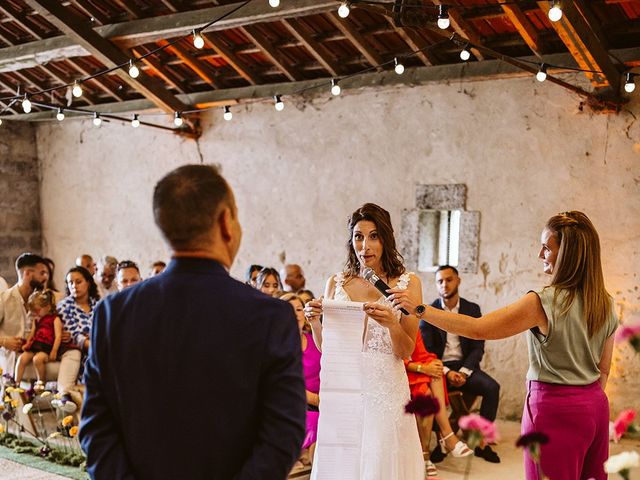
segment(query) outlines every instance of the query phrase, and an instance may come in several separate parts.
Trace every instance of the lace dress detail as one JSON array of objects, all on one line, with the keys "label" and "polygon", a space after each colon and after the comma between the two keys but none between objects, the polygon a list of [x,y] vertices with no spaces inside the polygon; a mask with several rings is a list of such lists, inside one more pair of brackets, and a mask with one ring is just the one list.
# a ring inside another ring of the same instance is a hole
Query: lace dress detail
[{"label": "lace dress detail", "polygon": [[[360,472],[361,480],[423,480],[425,471],[421,445],[414,416],[405,414],[404,407],[411,397],[403,360],[394,354],[389,330],[368,317],[363,346],[363,424]],[[335,275],[336,287],[334,300],[352,301],[344,288],[345,278],[343,272]],[[397,288],[407,289],[411,273],[404,273],[397,282]],[[391,305],[382,295],[378,302]],[[322,448],[322,439],[318,438],[318,448]],[[401,314],[397,312],[398,322]]]}]

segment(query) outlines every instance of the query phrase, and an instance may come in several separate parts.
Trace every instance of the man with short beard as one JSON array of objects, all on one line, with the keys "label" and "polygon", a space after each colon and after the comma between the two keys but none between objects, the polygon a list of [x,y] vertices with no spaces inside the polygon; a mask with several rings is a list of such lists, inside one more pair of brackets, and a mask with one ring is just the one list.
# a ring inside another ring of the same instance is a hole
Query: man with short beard
[{"label": "man with short beard", "polygon": [[[49,272],[44,260],[41,256],[30,253],[23,253],[17,258],[15,266],[18,278],[17,284],[0,294],[0,366],[5,374],[14,375],[16,359],[16,353],[21,352],[23,342],[31,328],[31,320],[27,313],[26,302],[35,289],[42,289],[47,283]],[[68,350],[61,356],[58,377],[58,391],[64,397],[75,384],[80,364],[80,350]],[[69,336],[68,332],[63,332],[63,341],[68,340]],[[75,409],[75,405],[69,402],[69,411]]]},{"label": "man with short beard", "polygon": [[118,263],[117,259],[111,256],[104,256],[99,259],[95,276],[94,274],[94,279],[98,287],[100,298],[105,299],[108,295],[118,292],[117,285],[115,281],[116,275],[116,271]]}]

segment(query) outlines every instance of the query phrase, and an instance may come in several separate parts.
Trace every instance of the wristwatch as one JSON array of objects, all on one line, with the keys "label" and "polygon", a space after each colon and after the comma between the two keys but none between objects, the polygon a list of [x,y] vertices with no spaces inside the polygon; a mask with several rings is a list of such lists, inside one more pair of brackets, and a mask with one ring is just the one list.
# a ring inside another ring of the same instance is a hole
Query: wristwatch
[{"label": "wristwatch", "polygon": [[424,313],[426,309],[425,305],[421,304],[415,308],[415,315],[419,318],[421,318]]}]

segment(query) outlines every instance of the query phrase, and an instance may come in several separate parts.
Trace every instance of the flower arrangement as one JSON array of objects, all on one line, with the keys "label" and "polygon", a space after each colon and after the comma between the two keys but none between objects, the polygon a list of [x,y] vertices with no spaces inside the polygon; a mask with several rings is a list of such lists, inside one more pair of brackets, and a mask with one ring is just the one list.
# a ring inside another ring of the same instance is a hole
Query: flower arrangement
[{"label": "flower arrangement", "polygon": [[615,421],[609,423],[609,432],[610,440],[617,443],[625,432],[630,431],[635,431],[636,427],[632,424],[636,416],[636,411],[632,409],[626,409],[621,412],[618,416]]},{"label": "flower arrangement", "polygon": [[618,329],[615,336],[615,342],[619,344],[620,343],[628,342],[636,352],[640,352],[640,322],[630,325],[625,325]]},{"label": "flower arrangement", "polygon": [[439,412],[440,410],[440,406],[437,399],[429,395],[417,395],[409,401],[405,406],[405,412],[408,414],[414,414],[423,419]]},{"label": "flower arrangement", "polygon": [[543,479],[544,477],[540,462],[541,458],[541,445],[547,444],[549,441],[549,437],[543,432],[532,431],[519,437],[516,443],[516,447],[526,448],[531,458],[536,465],[539,479]]},{"label": "flower arrangement", "polygon": [[640,455],[634,451],[626,451],[617,455],[611,456],[604,464],[605,473],[618,473],[624,480],[629,480],[630,476],[630,469],[635,468],[640,466]]},{"label": "flower arrangement", "polygon": [[[458,421],[459,427],[468,432],[467,444],[472,450],[479,446],[482,442],[491,443],[496,442],[500,437],[495,423],[484,418],[477,414],[469,414],[471,415],[462,416]],[[473,456],[469,456],[464,478],[467,479],[470,473]]]}]

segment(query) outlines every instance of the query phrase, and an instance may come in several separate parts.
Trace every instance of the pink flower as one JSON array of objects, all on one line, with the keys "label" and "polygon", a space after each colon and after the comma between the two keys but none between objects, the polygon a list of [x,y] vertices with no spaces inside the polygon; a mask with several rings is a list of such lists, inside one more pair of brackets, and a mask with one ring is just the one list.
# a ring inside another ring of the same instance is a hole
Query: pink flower
[{"label": "pink flower", "polygon": [[614,441],[618,441],[621,437],[627,430],[635,418],[636,416],[636,411],[632,409],[628,409],[621,412],[613,423],[614,437]]},{"label": "pink flower", "polygon": [[615,343],[621,343],[629,340],[633,337],[640,334],[640,323],[633,325],[625,325],[618,329],[615,336]]},{"label": "pink flower", "polygon": [[479,432],[487,443],[493,443],[499,439],[499,435],[495,423],[489,421],[477,414],[469,414],[471,415],[464,416],[459,419],[458,423],[460,427],[465,430],[473,430]]}]

